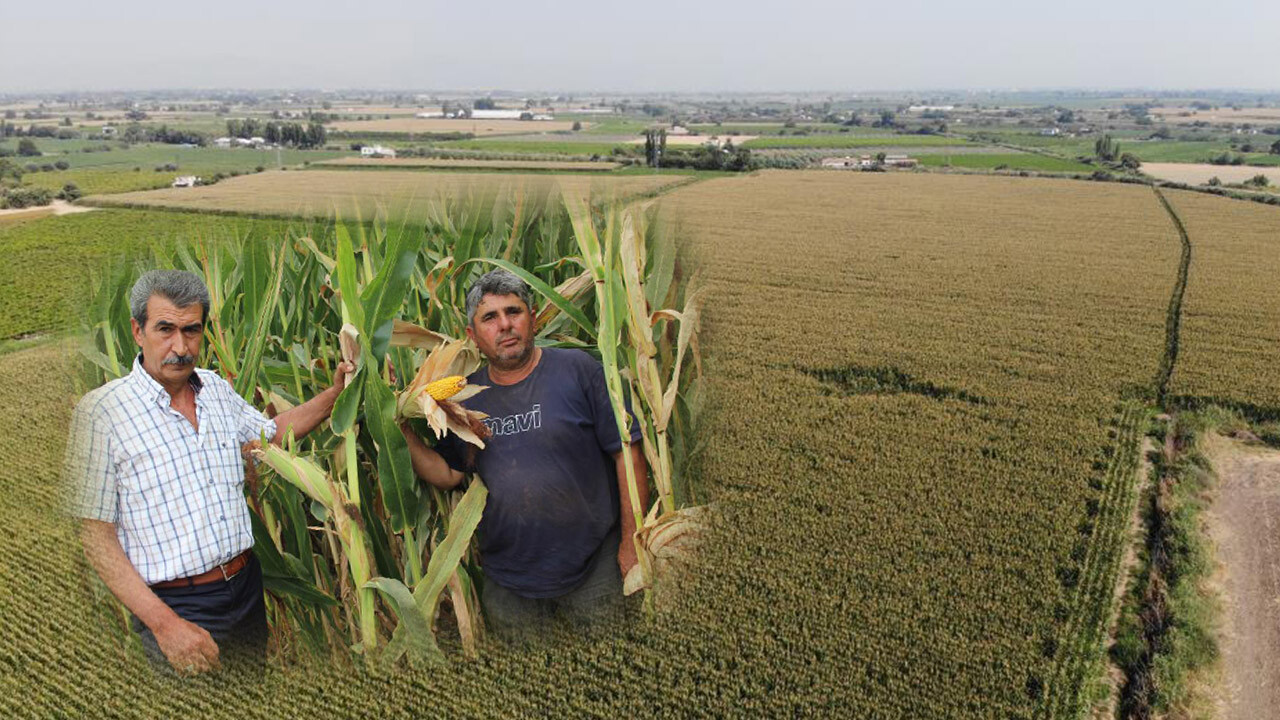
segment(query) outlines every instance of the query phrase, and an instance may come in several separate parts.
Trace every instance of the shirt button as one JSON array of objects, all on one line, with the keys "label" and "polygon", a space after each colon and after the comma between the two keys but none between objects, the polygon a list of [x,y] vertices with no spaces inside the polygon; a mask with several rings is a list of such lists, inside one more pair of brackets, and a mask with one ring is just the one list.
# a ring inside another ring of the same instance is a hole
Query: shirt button
[{"label": "shirt button", "polygon": [[225,516],[220,516],[220,520],[225,520]]}]

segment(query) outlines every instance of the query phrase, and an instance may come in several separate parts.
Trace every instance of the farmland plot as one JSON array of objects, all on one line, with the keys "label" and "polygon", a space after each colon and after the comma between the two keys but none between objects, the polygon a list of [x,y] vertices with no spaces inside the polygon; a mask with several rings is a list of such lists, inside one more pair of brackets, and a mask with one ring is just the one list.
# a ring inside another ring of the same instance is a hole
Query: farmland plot
[{"label": "farmland plot", "polygon": [[[336,211],[342,218],[371,218],[380,212],[399,218],[421,219],[429,201],[440,194],[455,195],[483,191],[495,181],[495,175],[482,173],[426,173],[410,171],[393,171],[362,173],[333,170],[294,172],[268,172],[226,180],[215,185],[93,197],[90,202],[103,205],[172,208],[203,211],[251,213],[285,216],[329,217]],[[585,194],[595,189],[624,195],[655,191],[682,178],[639,176],[620,178],[598,178],[576,175],[557,176],[512,174],[503,176],[501,182],[537,184],[558,182],[564,192]]]},{"label": "farmland plot", "polygon": [[570,131],[574,123],[567,121],[532,121],[493,119],[452,119],[404,117],[398,118],[371,120],[343,120],[329,124],[329,130],[347,133],[467,133],[480,136],[543,132]]},{"label": "farmland plot", "polygon": [[1280,272],[1280,210],[1268,206],[1229,201],[1186,191],[1165,191],[1185,225],[1193,248],[1182,318],[1180,353],[1173,380],[1173,393],[1193,402],[1213,398],[1231,405],[1251,406],[1267,420],[1280,421],[1280,293],[1276,290]]},{"label": "farmland plot", "polygon": [[704,248],[715,299],[706,312],[724,405],[706,469],[722,491],[726,532],[708,553],[707,614],[724,617],[712,630],[726,646],[755,648],[770,663],[774,691],[807,708],[865,717],[1073,716],[1086,706],[1081,694],[1098,667],[1120,543],[1118,528],[1131,505],[1136,420],[1122,400],[1150,382],[1161,356],[1165,307],[1177,267],[1179,242],[1148,189],[1040,180],[765,172],[756,178],[715,180],[680,190],[671,198]]},{"label": "farmland plot", "polygon": [[363,168],[401,168],[474,169],[507,170],[608,171],[621,167],[618,163],[610,162],[570,161],[504,160],[423,158],[358,158],[352,157],[316,163],[324,167]]},{"label": "farmland plot", "polygon": [[[1097,669],[1132,465],[1137,422],[1127,398],[1149,387],[1163,352],[1165,311],[1178,262],[1179,240],[1149,190],[1142,187],[1015,178],[767,172],[694,184],[665,199],[699,249],[709,283],[704,350],[716,408],[701,469],[721,517],[681,595],[652,621],[519,654],[496,649],[473,662],[384,675],[327,661],[270,674],[259,684],[228,676],[172,683],[154,677],[136,653],[122,648],[114,619],[91,608],[82,558],[56,508],[56,470],[73,389],[54,371],[67,351],[51,345],[0,356],[0,460],[5,463],[0,519],[16,538],[0,548],[0,580],[0,668],[0,714],[171,716],[199,711],[215,716],[270,718],[410,714],[489,715],[947,717],[1076,717],[1089,705],[1082,692]],[[67,225],[51,245],[126,238],[123,220],[137,211],[110,211],[56,220]],[[1204,197],[1225,227],[1245,204]]]}]

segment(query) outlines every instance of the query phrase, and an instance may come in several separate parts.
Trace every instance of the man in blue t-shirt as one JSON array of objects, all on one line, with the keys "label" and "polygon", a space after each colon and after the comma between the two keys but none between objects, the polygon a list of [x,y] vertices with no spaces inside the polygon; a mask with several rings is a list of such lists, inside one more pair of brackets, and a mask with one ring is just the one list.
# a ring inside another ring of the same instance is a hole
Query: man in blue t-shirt
[{"label": "man in blue t-shirt", "polygon": [[633,541],[634,517],[626,488],[622,452],[632,453],[643,508],[647,501],[646,465],[634,421],[628,448],[622,447],[601,364],[583,351],[536,347],[530,287],[509,271],[495,270],[477,279],[467,294],[468,333],[488,362],[466,380],[489,388],[464,402],[468,408],[486,413],[491,437],[481,451],[449,434],[432,450],[407,425],[403,427],[417,475],[434,486],[445,490],[457,487],[466,472],[477,472],[490,491],[478,532],[485,579],[482,600],[492,625],[507,635],[536,627],[560,613],[577,623],[586,623],[617,607],[622,595],[622,578],[637,562]]}]

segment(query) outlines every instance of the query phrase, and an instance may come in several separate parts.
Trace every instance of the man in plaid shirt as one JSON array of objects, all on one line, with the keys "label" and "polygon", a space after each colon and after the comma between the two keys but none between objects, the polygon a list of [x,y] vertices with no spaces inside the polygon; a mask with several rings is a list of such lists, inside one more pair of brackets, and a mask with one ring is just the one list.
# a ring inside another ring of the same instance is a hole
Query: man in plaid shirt
[{"label": "man in plaid shirt", "polygon": [[250,551],[253,541],[249,511],[243,495],[244,469],[240,446],[263,436],[277,443],[290,432],[300,438],[327,418],[352,366],[340,363],[333,386],[297,407],[268,419],[244,400],[217,373],[196,368],[211,300],[201,278],[193,273],[159,269],[143,274],[130,292],[133,335],[140,348],[131,373],[88,393],[76,407],[67,457],[67,472],[75,490],[71,511],[82,520],[81,534],[87,557],[107,587],[131,612],[149,658],[160,666],[167,662],[181,674],[217,668],[225,650],[260,660],[264,656],[267,632],[260,566]]}]

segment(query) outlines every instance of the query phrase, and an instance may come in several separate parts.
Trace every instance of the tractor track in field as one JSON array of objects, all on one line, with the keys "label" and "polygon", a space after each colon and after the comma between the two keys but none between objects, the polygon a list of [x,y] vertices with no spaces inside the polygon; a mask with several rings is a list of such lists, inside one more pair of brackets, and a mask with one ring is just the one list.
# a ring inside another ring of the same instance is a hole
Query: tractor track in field
[{"label": "tractor track in field", "polygon": [[1152,190],[1168,214],[1180,237],[1182,247],[1177,279],[1170,299],[1166,322],[1166,336],[1165,351],[1156,380],[1157,404],[1164,409],[1168,398],[1169,384],[1178,358],[1182,310],[1192,257],[1192,247],[1188,233],[1179,215],[1159,188],[1153,185]]}]

